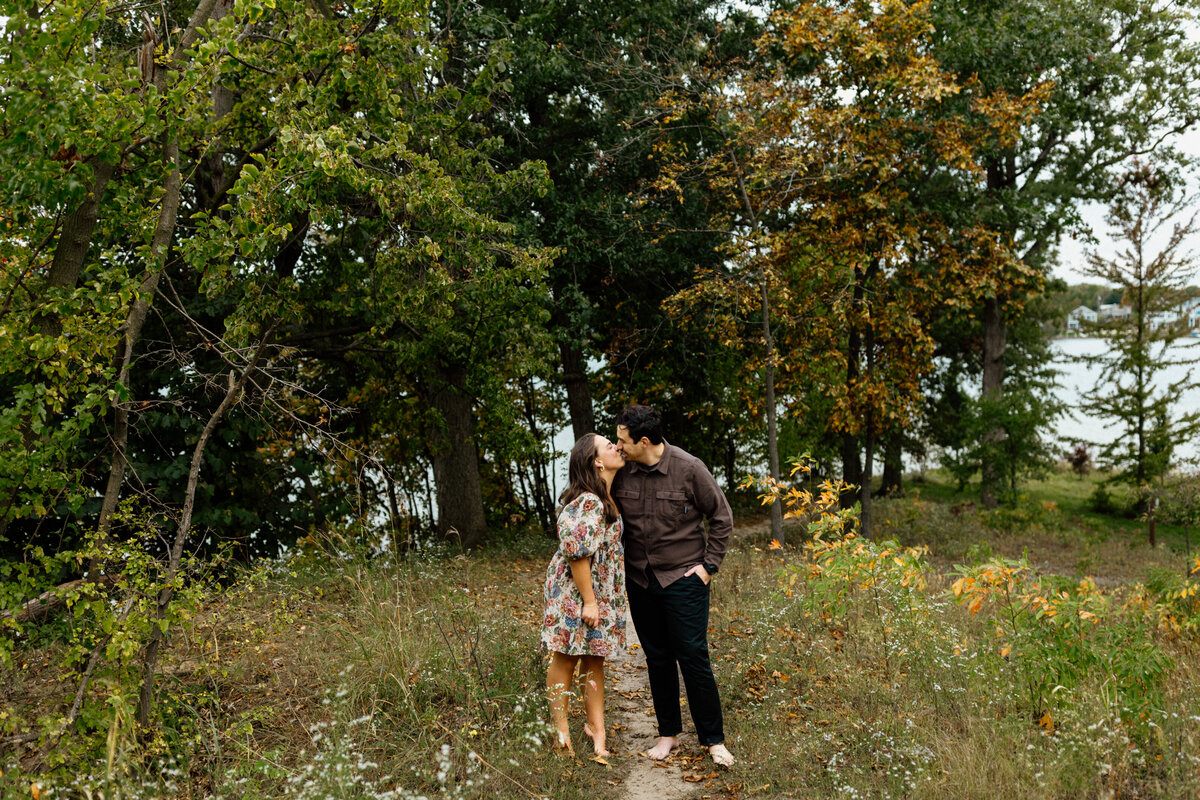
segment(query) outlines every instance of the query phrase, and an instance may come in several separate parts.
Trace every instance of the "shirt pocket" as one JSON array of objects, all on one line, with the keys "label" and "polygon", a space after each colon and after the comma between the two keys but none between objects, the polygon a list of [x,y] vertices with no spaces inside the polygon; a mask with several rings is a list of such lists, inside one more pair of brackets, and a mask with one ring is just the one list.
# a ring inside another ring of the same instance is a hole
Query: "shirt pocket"
[{"label": "shirt pocket", "polygon": [[688,507],[688,500],[686,492],[671,490],[657,490],[655,494],[655,516],[665,521],[673,523],[678,522],[684,515]]},{"label": "shirt pocket", "polygon": [[620,510],[622,516],[635,516],[640,515],[641,511],[640,503],[641,493],[641,489],[622,488],[612,490],[612,495]]}]

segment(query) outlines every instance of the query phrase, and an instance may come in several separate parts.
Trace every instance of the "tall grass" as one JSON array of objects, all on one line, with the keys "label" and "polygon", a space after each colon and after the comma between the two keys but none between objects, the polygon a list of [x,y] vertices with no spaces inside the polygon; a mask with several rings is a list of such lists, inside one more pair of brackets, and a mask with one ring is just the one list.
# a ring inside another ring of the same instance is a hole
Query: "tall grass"
[{"label": "tall grass", "polygon": [[[1117,798],[1200,797],[1200,659],[1196,639],[1200,609],[1180,554],[1078,525],[1050,503],[997,514],[916,498],[878,503],[875,518],[882,542],[813,548],[771,549],[766,541],[744,540],[733,547],[713,585],[712,653],[725,708],[727,741],[740,763],[717,773],[695,747],[683,747],[677,760],[691,764],[696,798]],[[163,667],[164,728],[149,737],[129,725],[127,694],[118,686],[105,686],[107,717],[93,720],[96,748],[70,753],[32,775],[11,758],[0,764],[0,795],[121,799],[180,798],[604,798],[620,796],[630,758],[613,758],[612,769],[551,754],[544,696],[545,657],[538,651],[542,579],[554,543],[528,536],[467,557],[426,553],[399,560],[326,550],[258,570],[209,598],[204,611],[176,639]],[[43,674],[13,672],[4,715],[46,714],[69,698],[66,682],[52,693]],[[56,643],[39,640],[20,653],[21,663],[52,663]],[[1047,627],[1039,597],[1073,620],[1073,626]],[[1104,625],[1081,624],[1080,609],[1104,616]],[[1141,656],[1162,657],[1155,669],[1142,669]]]},{"label": "tall grass", "polygon": [[115,773],[100,759],[78,758],[29,775],[14,760],[2,766],[0,795],[29,797],[33,784],[37,795],[106,798],[386,798],[605,798],[617,790],[588,765],[554,756],[550,751],[544,697],[545,664],[538,648],[542,578],[552,545],[534,536],[468,558],[428,553],[398,561],[359,554],[318,552],[257,571],[210,600],[209,608],[175,644],[172,660],[188,667],[167,693],[174,711],[164,736],[170,760],[136,747],[120,755]]},{"label": "tall grass", "polygon": [[[1190,632],[1168,627],[1126,603],[1145,587],[1104,589],[1109,609],[1101,625],[1055,627],[1026,608],[1019,619],[1004,613],[999,592],[974,612],[956,600],[945,568],[925,568],[926,587],[904,586],[905,547],[866,542],[859,555],[841,562],[822,551],[744,546],[726,558],[714,597],[714,651],[729,721],[731,749],[744,758],[738,772],[759,795],[771,797],[959,798],[1200,797],[1200,656]],[[1020,540],[1034,562],[1046,551],[1075,561],[1090,548],[1117,548],[1109,541],[1070,541],[1053,509],[1006,532],[995,529],[994,519],[973,510],[906,500],[880,504],[881,529],[909,544],[932,547],[932,565],[963,559],[972,575],[1017,561],[996,558],[1010,536]],[[1120,568],[1149,574],[1173,556],[1135,544]],[[1015,593],[1075,584],[1072,577],[1030,575]],[[1073,589],[1067,598],[1051,595],[1063,613],[1101,613],[1099,605],[1081,606]],[[1153,603],[1161,607],[1169,598],[1160,592]],[[1102,593],[1091,583],[1089,598]]]}]

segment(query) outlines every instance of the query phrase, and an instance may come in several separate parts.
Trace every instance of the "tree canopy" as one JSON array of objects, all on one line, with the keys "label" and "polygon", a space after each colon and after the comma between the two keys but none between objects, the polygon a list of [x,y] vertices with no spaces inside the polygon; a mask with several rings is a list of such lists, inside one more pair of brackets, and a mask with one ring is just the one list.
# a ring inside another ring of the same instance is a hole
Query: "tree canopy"
[{"label": "tree canopy", "polygon": [[316,540],[356,542],[382,553],[441,543],[469,550],[509,526],[554,530],[556,434],[604,430],[625,403],[646,402],[662,409],[669,438],[707,461],[731,490],[746,472],[778,474],[781,459],[809,452],[816,478],[844,478],[869,530],[872,473],[882,459],[888,489],[899,490],[902,454],[945,448],[964,477],[982,471],[984,501],[1011,499],[1021,476],[1046,460],[1046,278],[1064,232],[1084,232],[1080,201],[1119,201],[1135,156],[1174,178],[1187,166],[1170,138],[1196,124],[1195,3],[1160,0],[808,1],[746,7],[692,0],[593,3],[534,0],[183,0],[153,8],[122,2],[0,0],[0,187],[0,387],[0,631],[19,636],[50,599],[75,606],[91,626],[70,658],[85,676],[103,658],[144,675],[143,714],[153,709],[154,655],[203,565],[273,556]]}]

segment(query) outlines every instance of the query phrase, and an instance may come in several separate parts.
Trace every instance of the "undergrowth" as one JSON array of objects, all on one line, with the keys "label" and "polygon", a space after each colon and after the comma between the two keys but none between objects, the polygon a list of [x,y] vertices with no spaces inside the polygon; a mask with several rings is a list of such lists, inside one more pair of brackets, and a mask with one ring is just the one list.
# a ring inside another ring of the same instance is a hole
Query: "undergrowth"
[{"label": "undergrowth", "polygon": [[[468,557],[424,552],[400,560],[321,550],[257,569],[208,598],[206,608],[176,639],[163,675],[165,712],[155,748],[132,736],[113,745],[104,738],[92,736],[70,761],[29,772],[10,756],[0,774],[0,794],[6,797],[175,798],[484,798],[503,797],[604,798],[580,763],[554,757],[548,749],[543,658],[537,647],[542,578],[552,544],[529,536],[519,542]],[[117,731],[128,714],[128,699],[119,685],[99,688],[112,712],[108,727]],[[35,713],[17,702],[5,714]]]},{"label": "undergrowth", "polygon": [[[1079,527],[1045,503],[1002,515],[915,498],[878,502],[875,540],[843,535],[849,518],[805,514],[816,536],[784,548],[750,540],[734,545],[713,585],[711,648],[726,715],[727,742],[739,761],[735,769],[694,785],[696,797],[973,798],[1200,797],[1200,654],[1200,562]],[[4,797],[175,798],[602,798],[619,796],[629,760],[614,758],[612,768],[551,755],[544,695],[545,660],[538,648],[542,579],[554,543],[531,535],[467,556],[423,552],[399,558],[323,549],[254,570],[205,597],[201,610],[177,631],[160,673],[161,723],[150,733],[130,722],[133,696],[119,681],[95,686],[98,713],[59,762],[31,770],[11,753],[2,765],[0,792]],[[69,702],[73,684],[54,664],[67,645],[50,625],[18,649],[0,677],[10,683],[0,717],[10,731]]]}]

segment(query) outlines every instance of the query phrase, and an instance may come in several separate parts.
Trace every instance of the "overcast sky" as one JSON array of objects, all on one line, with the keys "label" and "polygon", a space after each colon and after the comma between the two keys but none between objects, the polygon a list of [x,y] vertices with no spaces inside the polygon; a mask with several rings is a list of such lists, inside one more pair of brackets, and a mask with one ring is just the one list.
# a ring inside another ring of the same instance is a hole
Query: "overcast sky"
[{"label": "overcast sky", "polygon": [[[1097,283],[1096,279],[1083,275],[1082,269],[1086,262],[1085,253],[1093,249],[1103,257],[1111,257],[1120,248],[1106,237],[1107,227],[1104,222],[1105,207],[1094,204],[1083,209],[1085,218],[1093,228],[1100,243],[1093,246],[1071,238],[1064,238],[1061,244],[1059,266],[1052,272],[1055,276],[1065,279],[1068,284],[1085,283]],[[1178,139],[1177,147],[1200,161],[1200,131],[1194,129]],[[1200,210],[1200,175],[1194,170],[1188,181],[1188,190],[1196,210]],[[1192,238],[1188,249],[1200,257],[1200,235]],[[1196,275],[1188,282],[1200,286],[1200,263],[1198,261]]]}]

